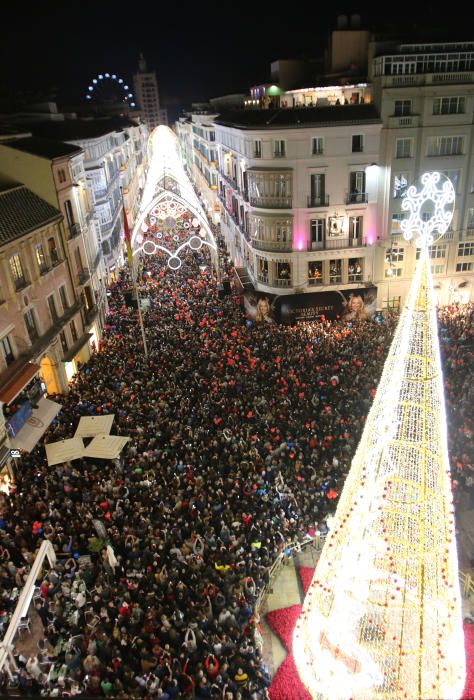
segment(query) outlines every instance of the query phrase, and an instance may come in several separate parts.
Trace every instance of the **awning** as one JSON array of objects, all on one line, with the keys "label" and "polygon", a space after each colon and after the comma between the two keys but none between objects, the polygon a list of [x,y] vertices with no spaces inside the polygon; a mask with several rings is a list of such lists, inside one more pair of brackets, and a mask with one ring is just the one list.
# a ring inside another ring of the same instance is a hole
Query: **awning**
[{"label": "awning", "polygon": [[62,407],[61,404],[42,397],[38,403],[38,407],[33,409],[33,413],[25,424],[17,434],[11,444],[13,448],[31,452],[45,432]]},{"label": "awning", "polygon": [[63,357],[63,362],[68,362],[72,361],[77,354],[82,348],[90,339],[92,337],[92,333],[85,333],[79,339],[68,351]]},{"label": "awning", "polygon": [[81,438],[74,437],[70,439],[65,439],[52,443],[46,443],[45,447],[48,463],[49,466],[82,458],[84,450],[84,445]]},{"label": "awning", "polygon": [[[5,377],[5,381],[0,385],[0,402],[7,404],[11,402],[23,389],[34,376],[38,373],[40,368],[38,365],[29,362],[25,364],[21,364],[15,369],[10,368],[1,377]],[[8,373],[8,379],[6,376]]]},{"label": "awning", "polygon": [[130,439],[132,438],[112,435],[97,435],[84,450],[83,457],[106,459],[114,459],[118,457],[126,444]]},{"label": "awning", "polygon": [[103,434],[109,434],[114,420],[115,414],[107,414],[109,415],[97,416],[93,416],[81,417],[75,433],[75,437],[92,437]]}]

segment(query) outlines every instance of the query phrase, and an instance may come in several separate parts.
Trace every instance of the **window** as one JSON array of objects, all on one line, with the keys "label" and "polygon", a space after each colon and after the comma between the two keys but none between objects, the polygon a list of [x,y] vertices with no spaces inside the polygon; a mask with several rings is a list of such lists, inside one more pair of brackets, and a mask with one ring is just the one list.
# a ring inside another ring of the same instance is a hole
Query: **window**
[{"label": "window", "polygon": [[321,137],[313,137],[312,140],[312,155],[322,155],[324,151],[323,148],[323,138]]},{"label": "window", "polygon": [[402,268],[395,268],[389,267],[389,268],[385,270],[385,277],[389,278],[392,277],[401,277],[402,275]]},{"label": "window", "polygon": [[325,219],[312,219],[310,223],[311,247],[313,249],[317,249],[322,247],[324,240],[325,230],[325,226],[326,222]]},{"label": "window", "polygon": [[1,341],[1,344],[4,357],[7,366],[14,362],[15,358],[9,336],[5,336]]},{"label": "window", "polygon": [[335,260],[329,260],[329,279],[330,283],[340,283],[342,280],[342,261],[339,259]]},{"label": "window", "polygon": [[33,309],[28,309],[24,315],[24,319],[29,338],[32,343],[38,339],[39,335],[36,323],[35,315]]},{"label": "window", "polygon": [[261,140],[255,140],[254,143],[254,157],[257,158],[261,158],[262,156],[262,144]]},{"label": "window", "polygon": [[325,206],[325,174],[311,174],[310,179],[310,199],[309,203],[308,203],[310,207],[319,206]]},{"label": "window", "polygon": [[16,254],[11,257],[9,261],[10,269],[14,284],[17,291],[25,287],[26,285],[26,280],[22,266],[21,260],[18,254]]},{"label": "window", "polygon": [[49,296],[47,300],[50,313],[53,323],[57,321],[58,319],[58,315],[56,307],[55,299],[54,294],[53,294]]},{"label": "window", "polygon": [[276,269],[277,279],[282,280],[286,280],[291,281],[291,271],[290,264],[286,262],[278,262],[276,265]]},{"label": "window", "polygon": [[363,226],[363,216],[354,216],[349,218],[349,238],[355,240],[353,239],[358,239],[362,236]]},{"label": "window", "polygon": [[275,140],[274,143],[274,157],[285,157],[286,153],[286,144],[285,140]]},{"label": "window", "polygon": [[400,198],[405,197],[408,186],[408,177],[407,173],[394,174],[393,195],[394,198]]},{"label": "window", "polygon": [[395,158],[412,158],[412,148],[413,138],[396,138]]},{"label": "window", "polygon": [[48,269],[45,256],[44,251],[42,244],[37,244],[34,248],[35,256],[39,271],[41,275],[46,273]]},{"label": "window", "polygon": [[465,243],[460,243],[458,246],[458,256],[470,256],[474,255],[474,242],[467,242]]},{"label": "window", "polygon": [[433,99],[433,115],[454,114],[465,114],[465,101],[464,97],[443,97]]},{"label": "window", "polygon": [[457,192],[459,180],[460,172],[459,170],[444,170],[440,172],[447,177],[449,179],[450,179],[453,185],[455,192]]},{"label": "window", "polygon": [[352,135],[352,152],[355,153],[363,152],[363,135]]},{"label": "window", "polygon": [[[447,248],[446,244],[442,244],[436,245],[429,246],[429,254],[431,259],[437,259],[446,257],[446,248]],[[417,247],[416,254],[417,261],[420,257],[421,250]]]},{"label": "window", "polygon": [[441,137],[433,137],[428,140],[428,145],[427,156],[447,156],[462,155],[464,148],[464,136],[443,136]]},{"label": "window", "polygon": [[310,286],[323,285],[323,265],[322,261],[312,261],[308,263],[308,283]]},{"label": "window", "polygon": [[392,263],[396,263],[403,262],[404,258],[404,248],[402,248],[392,247],[391,252],[391,261]]},{"label": "window", "polygon": [[265,283],[268,283],[268,260],[257,256],[257,275],[259,280]]},{"label": "window", "polygon": [[401,221],[408,219],[408,212],[401,212],[399,213],[392,214],[392,218],[391,233],[394,234],[401,233],[402,229],[401,228]]},{"label": "window", "polygon": [[62,284],[59,288],[59,292],[62,306],[64,311],[66,311],[67,310],[69,306],[67,297],[66,286]]},{"label": "window", "polygon": [[408,99],[406,100],[395,100],[394,107],[394,116],[406,116],[411,115],[412,101]]},{"label": "window", "polygon": [[350,258],[348,262],[348,281],[351,282],[361,281],[363,278],[362,265],[363,267],[363,259],[355,258]]},{"label": "window", "polygon": [[76,343],[78,339],[77,331],[76,329],[75,322],[71,320],[70,325],[71,334],[73,341],[73,343]]},{"label": "window", "polygon": [[444,264],[435,264],[437,265],[432,265],[431,268],[432,274],[444,274],[445,267]]},{"label": "window", "polygon": [[48,237],[48,250],[51,261],[53,265],[53,266],[59,263],[60,262],[59,257],[58,251],[56,246],[56,242],[54,237],[50,237],[49,239]]},{"label": "window", "polygon": [[456,263],[456,272],[471,272],[473,269],[474,264],[471,262],[464,262],[460,263]]},{"label": "window", "polygon": [[355,171],[350,173],[350,181],[349,185],[350,189],[348,200],[348,203],[363,203],[366,201],[365,184],[365,171]]},{"label": "window", "polygon": [[61,331],[59,335],[62,349],[63,353],[66,353],[68,350],[68,346],[66,336],[64,331]]},{"label": "window", "polygon": [[474,208],[469,208],[468,211],[468,217],[467,228],[470,229],[474,229]]},{"label": "window", "polygon": [[59,169],[58,172],[58,177],[59,183],[64,183],[66,180],[66,175],[64,170],[63,169]]}]

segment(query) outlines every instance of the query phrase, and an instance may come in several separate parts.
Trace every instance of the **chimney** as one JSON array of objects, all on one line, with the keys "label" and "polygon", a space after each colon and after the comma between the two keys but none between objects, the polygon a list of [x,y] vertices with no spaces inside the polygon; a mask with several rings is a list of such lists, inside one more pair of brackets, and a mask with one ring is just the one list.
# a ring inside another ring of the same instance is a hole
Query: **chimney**
[{"label": "chimney", "polygon": [[350,24],[352,29],[360,29],[361,21],[360,22],[361,19],[359,14],[354,14],[350,16]]}]

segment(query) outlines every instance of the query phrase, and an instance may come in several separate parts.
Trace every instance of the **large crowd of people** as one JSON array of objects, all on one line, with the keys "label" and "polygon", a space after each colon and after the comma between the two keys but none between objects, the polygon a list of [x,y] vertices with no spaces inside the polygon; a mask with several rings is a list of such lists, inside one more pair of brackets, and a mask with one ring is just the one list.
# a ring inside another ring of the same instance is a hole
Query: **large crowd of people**
[{"label": "large crowd of people", "polygon": [[[177,274],[150,262],[140,278],[140,295],[150,300],[144,319],[149,356],[144,353],[135,309],[125,307],[126,278],[111,287],[109,319],[100,348],[72,381],[69,396],[57,397],[63,407],[44,439],[50,442],[73,435],[81,416],[115,414],[113,433],[132,437],[118,460],[83,459],[48,468],[43,445],[21,459],[14,490],[0,501],[0,573],[3,607],[7,612],[12,588],[21,588],[42,539],[50,539],[58,554],[58,568],[45,573],[34,602],[45,633],[35,656],[18,656],[20,685],[30,694],[170,698],[266,699],[270,680],[262,659],[256,598],[267,581],[269,567],[290,543],[311,537],[335,508],[378,383],[396,320],[351,322],[322,320],[290,326],[247,323],[237,293],[220,298],[208,272],[200,269],[190,261]],[[472,305],[443,309],[440,314],[452,456],[458,489],[472,489],[472,363]]]}]

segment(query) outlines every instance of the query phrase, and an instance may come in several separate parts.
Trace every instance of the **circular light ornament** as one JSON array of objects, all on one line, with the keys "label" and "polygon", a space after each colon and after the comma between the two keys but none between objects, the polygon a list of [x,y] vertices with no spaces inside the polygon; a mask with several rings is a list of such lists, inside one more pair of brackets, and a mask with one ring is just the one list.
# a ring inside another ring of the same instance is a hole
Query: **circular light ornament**
[{"label": "circular light ornament", "polygon": [[190,226],[188,222],[186,220],[183,224],[183,228],[186,229],[188,229]]},{"label": "circular light ornament", "polygon": [[409,212],[408,218],[400,223],[405,240],[411,240],[415,234],[419,234],[416,241],[418,247],[428,246],[432,244],[434,239],[433,233],[437,230],[441,236],[447,231],[453,217],[455,193],[451,180],[438,172],[426,172],[421,177],[422,189],[418,190],[415,185],[410,186],[402,203],[402,209]]},{"label": "circular light ornament", "polygon": [[156,235],[156,236],[158,239],[162,239],[163,237],[163,236],[162,232],[158,232]]},{"label": "circular light ornament", "polygon": [[197,251],[198,250],[202,248],[203,242],[198,236],[192,236],[190,240],[189,241],[189,247],[193,250]]},{"label": "circular light ornament", "polygon": [[147,240],[143,245],[143,251],[148,255],[152,255],[155,253],[157,249],[155,244],[153,241]]},{"label": "circular light ornament", "polygon": [[173,256],[169,258],[168,263],[168,267],[173,270],[175,271],[179,269],[180,268],[182,263],[180,258],[176,256]]},{"label": "circular light ornament", "polygon": [[180,240],[179,235],[175,234],[173,237],[173,240],[176,242]]}]

